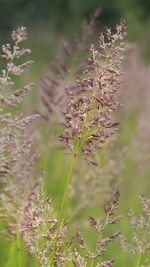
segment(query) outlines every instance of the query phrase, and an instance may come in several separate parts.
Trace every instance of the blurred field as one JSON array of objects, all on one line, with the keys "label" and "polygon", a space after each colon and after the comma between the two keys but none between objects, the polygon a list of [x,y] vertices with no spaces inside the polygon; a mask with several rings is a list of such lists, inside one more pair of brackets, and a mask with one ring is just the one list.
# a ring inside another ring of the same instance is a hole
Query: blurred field
[{"label": "blurred field", "polygon": [[[125,147],[125,152],[123,157],[124,165],[121,175],[122,179],[120,191],[120,207],[118,213],[122,215],[123,219],[114,226],[112,226],[112,232],[115,232],[115,230],[122,229],[123,232],[130,240],[131,236],[131,232],[128,217],[128,210],[131,206],[137,215],[141,210],[138,199],[138,195],[141,193],[149,197],[150,187],[150,181],[149,177],[150,173],[150,168],[149,164],[146,165],[136,159],[136,155],[139,151],[133,151],[133,144],[138,134],[138,122],[140,111],[137,106],[131,105],[132,99],[132,94],[129,93],[129,102],[125,102],[123,107],[117,117],[120,123],[118,136],[117,137],[117,144],[120,149]],[[24,76],[21,80],[17,79],[18,88],[27,82],[31,81],[35,82],[35,86],[32,91],[27,95],[23,104],[20,108],[23,111],[28,114],[33,111],[43,109],[42,105],[40,101],[40,94],[39,90],[40,84],[39,78],[42,73],[49,73],[49,66],[54,54],[57,53],[61,54],[61,44],[63,39],[66,39],[60,34],[56,34],[52,29],[43,31],[35,28],[30,31],[28,36],[27,47],[32,48],[32,54],[31,58],[34,60],[34,64],[25,72]],[[49,150],[43,149],[40,153],[40,157],[37,168],[39,169],[44,168],[47,194],[51,197],[55,206],[59,209],[63,193],[66,178],[70,164],[70,156],[64,155],[64,151],[50,146]],[[104,216],[103,205],[94,208],[94,209],[86,207],[86,209],[77,216],[86,224],[81,224],[79,219],[79,228],[86,241],[90,239],[90,243],[94,245],[97,237],[92,229],[90,229],[87,223],[89,216],[95,216],[96,218],[100,218]],[[12,247],[5,239],[4,235],[0,235],[0,267],[17,267],[17,245]],[[129,255],[125,254],[121,251],[119,239],[117,239],[113,245],[110,244],[106,253],[105,258],[112,258],[116,259],[114,266],[117,267],[121,267],[134,266],[133,258]],[[21,251],[23,260],[22,267],[37,267],[38,265],[28,254],[24,249]],[[44,145],[51,143],[50,138],[50,134],[45,134],[45,130],[40,122],[36,124],[37,130],[41,135],[41,139]],[[135,93],[135,98],[137,98],[137,103],[140,103],[140,96]],[[56,137],[56,139],[58,130],[53,129]],[[70,222],[71,214],[66,214]],[[136,92],[135,88],[130,87],[130,90]],[[100,152],[100,157],[103,158],[103,152]],[[4,229],[2,223],[0,225],[0,229]],[[70,234],[75,230],[71,228]],[[80,158],[76,165],[80,164]],[[73,266],[71,263],[66,266]],[[103,164],[98,167],[103,168]],[[72,224],[74,219],[72,218]],[[108,229],[108,235],[110,230]]]}]

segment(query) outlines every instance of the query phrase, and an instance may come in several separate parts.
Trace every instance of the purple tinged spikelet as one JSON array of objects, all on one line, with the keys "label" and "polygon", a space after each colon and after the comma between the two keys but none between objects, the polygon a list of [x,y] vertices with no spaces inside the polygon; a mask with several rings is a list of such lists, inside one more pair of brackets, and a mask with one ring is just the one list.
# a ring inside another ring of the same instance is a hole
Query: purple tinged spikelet
[{"label": "purple tinged spikelet", "polygon": [[[126,252],[130,253],[138,259],[139,264],[143,264],[139,266],[148,266],[147,263],[149,262],[150,246],[149,230],[150,226],[149,218],[150,214],[150,199],[145,197],[141,194],[139,197],[142,208],[142,213],[137,217],[136,217],[133,212],[130,208],[128,213],[131,226],[132,230],[132,242],[129,243],[122,233],[120,236],[121,246],[123,251]],[[142,255],[144,255],[144,259],[141,259]]]},{"label": "purple tinged spikelet", "polygon": [[121,55],[125,48],[125,45],[122,40],[126,34],[125,30],[126,30],[125,22],[121,20],[120,25],[116,25],[116,33],[111,35],[110,29],[106,31],[107,42],[105,42],[104,34],[100,34],[99,43],[99,52],[92,44],[90,48],[90,56],[88,60],[88,63],[82,71],[81,75],[76,80],[77,90],[68,87],[65,91],[66,95],[66,101],[64,113],[66,127],[64,131],[60,136],[60,140],[64,141],[69,148],[75,152],[78,146],[77,153],[81,150],[87,163],[90,164],[97,164],[92,160],[88,159],[88,156],[93,154],[97,149],[101,149],[107,138],[108,138],[117,132],[118,123],[114,122],[112,115],[121,105],[116,98],[116,96],[119,90],[121,82],[122,70],[122,64],[123,56]]},{"label": "purple tinged spikelet", "polygon": [[13,60],[18,58],[26,53],[31,53],[30,49],[20,48],[19,46],[22,41],[26,40],[26,28],[21,26],[17,28],[17,30],[12,32],[12,39],[14,43],[12,49],[10,44],[6,44],[2,46],[2,57],[6,59],[6,68],[2,70],[0,78],[0,100],[2,107],[0,111],[0,123],[1,127],[0,134],[0,172],[1,176],[0,181],[3,185],[2,186],[0,197],[0,216],[6,224],[6,229],[3,230],[8,240],[10,240],[17,237],[19,224],[22,218],[27,199],[29,192],[36,182],[35,181],[35,166],[37,159],[37,152],[35,152],[35,145],[37,141],[37,135],[33,134],[31,130],[29,130],[29,124],[39,118],[39,114],[33,114],[25,117],[18,111],[13,110],[13,112],[8,113],[8,106],[13,107],[17,107],[17,104],[23,100],[24,94],[28,92],[33,87],[34,83],[29,83],[22,88],[17,90],[14,88],[13,75],[20,75],[24,70],[27,67],[33,62],[29,61],[18,66],[13,65]]},{"label": "purple tinged spikelet", "polygon": [[[84,240],[78,232],[77,235],[77,239],[79,243],[79,247],[83,250],[85,260],[86,259],[91,260],[91,266],[103,266],[103,267],[108,266],[112,266],[114,259],[105,261],[102,259],[106,250],[108,243],[113,242],[117,237],[121,235],[121,231],[116,232],[108,237],[103,238],[102,235],[105,231],[106,224],[107,225],[108,225],[116,223],[121,219],[121,216],[116,216],[113,220],[112,217],[114,216],[119,204],[119,194],[120,193],[116,192],[113,197],[111,201],[110,201],[107,206],[107,210],[105,206],[104,208],[106,213],[106,217],[103,223],[99,220],[94,219],[93,217],[89,217],[90,224],[96,231],[99,237],[98,241],[96,244],[96,250],[93,252],[89,251],[87,243]],[[79,266],[75,264],[77,262],[76,261],[75,254],[73,260],[74,266]],[[96,264],[98,265],[93,265],[95,258],[99,263]],[[78,254],[78,258],[82,261],[82,257]]]}]

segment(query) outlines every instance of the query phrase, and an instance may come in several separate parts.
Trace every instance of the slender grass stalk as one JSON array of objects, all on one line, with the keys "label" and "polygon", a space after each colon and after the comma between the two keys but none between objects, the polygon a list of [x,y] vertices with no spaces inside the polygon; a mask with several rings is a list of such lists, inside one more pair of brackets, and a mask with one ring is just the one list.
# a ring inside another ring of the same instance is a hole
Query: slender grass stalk
[{"label": "slender grass stalk", "polygon": [[[66,185],[61,206],[61,207],[58,223],[57,231],[54,245],[52,257],[51,264],[50,266],[52,267],[53,266],[54,258],[56,250],[57,243],[58,237],[59,232],[63,216],[64,207],[67,194],[72,174],[72,171],[74,166],[75,160],[78,154],[79,149],[82,143],[82,140],[81,140],[83,136],[81,135],[83,134],[81,134],[78,139],[78,141],[75,149],[75,153],[74,153],[71,165],[69,173],[67,178]],[[87,113],[83,122],[82,131],[84,131],[85,125],[88,115],[88,113]],[[92,104],[94,99],[94,93],[93,93],[89,106],[90,108]]]},{"label": "slender grass stalk", "polygon": [[[108,212],[106,219],[101,230],[101,232],[99,236],[97,244],[98,243],[99,243],[101,239],[102,235],[102,233],[104,230],[107,223],[108,217],[109,219],[110,212]],[[93,258],[91,262],[91,267],[93,267],[94,261],[96,259]],[[96,254],[98,246],[96,244],[95,253]]]},{"label": "slender grass stalk", "polygon": [[136,265],[138,267],[140,266],[141,255],[139,255]]},{"label": "slender grass stalk", "polygon": [[22,267],[21,254],[21,246],[20,237],[18,233],[17,236],[17,248],[18,262],[18,267]]},{"label": "slender grass stalk", "polygon": [[[60,228],[63,216],[64,207],[67,194],[69,185],[70,183],[71,178],[72,174],[72,172],[75,161],[77,155],[75,152],[74,154],[71,165],[69,173],[67,178],[66,185],[62,201],[60,213],[58,223],[56,236],[54,245],[52,257],[51,264],[50,266],[53,266],[54,259],[56,250],[57,242]],[[78,150],[78,145],[77,148]]]},{"label": "slender grass stalk", "polygon": [[[82,134],[81,134],[79,139],[78,137],[78,142],[76,146],[75,153],[74,153],[70,169],[67,180],[65,189],[62,202],[61,207],[58,223],[57,231],[54,245],[53,254],[52,253],[51,267],[53,266],[54,258],[56,250],[57,243],[58,237],[59,232],[63,216],[64,207],[67,194],[72,174],[72,171],[74,166],[75,160],[78,154],[79,149],[81,145]],[[84,130],[85,125],[87,118],[88,114],[87,113],[83,122],[82,130]],[[93,95],[90,102],[89,107],[92,105],[94,98],[94,93]]]},{"label": "slender grass stalk", "polygon": [[[56,236],[54,243],[54,245],[52,255],[51,264],[50,266],[52,267],[54,262],[54,259],[57,247],[57,243],[59,232],[61,225],[63,217],[63,214],[65,202],[69,186],[72,174],[72,171],[74,166],[75,160],[78,154],[80,147],[81,147],[85,137],[84,134],[84,130],[86,126],[86,122],[88,118],[88,113],[94,101],[96,92],[99,87],[99,83],[100,75],[98,70],[99,66],[95,68],[95,71],[96,85],[94,85],[93,90],[93,92],[91,96],[90,102],[86,110],[85,109],[86,114],[83,121],[82,128],[82,133],[78,136],[78,140],[73,157],[69,173],[67,179],[64,193],[61,206],[60,214],[59,216],[57,229]],[[110,51],[107,55],[107,51],[104,52],[106,53],[104,63],[102,67],[104,69],[109,65],[107,62],[110,56],[112,48],[110,48]],[[119,36],[121,29],[123,30],[125,26],[125,22],[121,22],[121,26],[119,27],[117,31]],[[111,44],[113,48],[115,42],[119,40],[118,39],[116,36],[116,38],[112,39]],[[103,35],[101,39],[102,45],[105,49],[104,39]],[[90,266],[93,266],[94,261],[92,261],[92,265]],[[109,33],[108,35],[108,41],[109,39]],[[96,53],[95,51],[95,56],[93,57],[96,57]],[[96,61],[96,58],[94,58],[94,61]],[[62,139],[64,139],[64,136],[62,136]],[[92,126],[93,126],[92,122],[91,125]],[[91,49],[93,49],[92,46]],[[118,64],[117,67],[118,69]],[[117,81],[117,76],[116,79]]]},{"label": "slender grass stalk", "polygon": [[9,257],[7,262],[6,267],[12,267],[12,263],[14,252],[16,249],[16,245],[13,241],[10,246],[9,253]]},{"label": "slender grass stalk", "polygon": [[[96,259],[93,258],[91,262],[91,267],[93,267],[94,261]],[[101,233],[98,239],[98,242],[100,242],[101,238]],[[97,246],[96,244],[95,253],[96,255],[97,250]],[[104,227],[103,228],[104,230]]]},{"label": "slender grass stalk", "polygon": [[[78,142],[76,146],[75,153],[74,153],[70,169],[67,179],[66,185],[64,193],[62,202],[61,207],[58,223],[57,231],[54,245],[52,257],[51,264],[50,266],[52,267],[53,265],[56,249],[58,237],[59,232],[63,216],[64,207],[67,194],[72,174],[72,172],[76,157],[77,157],[79,149],[82,144],[82,138],[84,138],[83,134],[81,134],[78,139]],[[88,111],[85,117],[83,122],[82,131],[84,131],[85,126],[88,116]],[[95,91],[94,91],[90,102],[89,104],[89,108],[90,108],[94,100],[94,95]],[[97,87],[97,85],[95,89],[96,91]],[[104,65],[106,62],[105,60],[105,62]]]}]

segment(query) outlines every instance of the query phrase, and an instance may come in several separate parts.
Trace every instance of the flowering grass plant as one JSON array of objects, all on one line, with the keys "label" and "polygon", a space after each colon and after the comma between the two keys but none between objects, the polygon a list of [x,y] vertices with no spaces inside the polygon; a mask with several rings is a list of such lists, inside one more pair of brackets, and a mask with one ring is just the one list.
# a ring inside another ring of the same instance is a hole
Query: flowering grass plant
[{"label": "flowering grass plant", "polygon": [[[142,215],[136,217],[130,208],[128,213],[132,229],[132,242],[128,241],[121,228],[121,223],[124,219],[119,208],[121,180],[121,174],[124,168],[123,160],[125,150],[117,137],[119,123],[115,115],[122,106],[119,98],[123,77],[123,55],[125,48],[124,38],[126,34],[126,22],[122,19],[114,30],[109,29],[99,35],[98,44],[90,45],[90,38],[95,31],[96,23],[100,10],[98,10],[92,15],[90,24],[83,23],[83,36],[76,36],[71,50],[66,42],[62,45],[67,58],[65,63],[57,57],[52,65],[52,77],[45,75],[41,76],[41,97],[44,107],[37,114],[25,115],[20,112],[19,105],[28,91],[35,85],[31,82],[19,89],[15,88],[16,76],[20,76],[34,62],[30,60],[20,64],[22,56],[31,53],[30,49],[22,48],[22,42],[26,40],[26,28],[21,26],[12,32],[12,45],[6,44],[2,46],[2,56],[6,62],[5,67],[1,70],[0,83],[0,159],[0,219],[3,224],[1,235],[4,234],[10,245],[10,252],[6,266],[19,266],[17,267],[36,266],[51,267],[55,266],[98,267],[117,266],[117,257],[108,253],[110,245],[114,248],[119,236],[122,250],[133,258],[133,267],[150,266],[149,221],[149,213],[150,199],[140,195],[140,200],[142,207]],[[59,140],[58,150],[65,152],[70,166],[68,174],[64,180],[64,191],[61,197],[61,203],[58,209],[47,193],[47,181],[45,181],[45,164],[39,172],[38,164],[41,160],[42,151],[48,150],[55,146],[54,138]],[[32,125],[36,120],[43,125],[45,134],[50,133],[45,148],[38,133],[38,126]],[[26,249],[32,257],[31,263],[25,263],[23,253]],[[17,261],[16,265],[11,257],[15,245],[17,249]],[[89,225],[83,215],[85,210],[88,210]],[[95,215],[93,211],[101,206],[104,208]],[[88,238],[91,232],[95,239]],[[56,128],[59,135],[55,136]],[[91,215],[91,206],[93,210]]]}]

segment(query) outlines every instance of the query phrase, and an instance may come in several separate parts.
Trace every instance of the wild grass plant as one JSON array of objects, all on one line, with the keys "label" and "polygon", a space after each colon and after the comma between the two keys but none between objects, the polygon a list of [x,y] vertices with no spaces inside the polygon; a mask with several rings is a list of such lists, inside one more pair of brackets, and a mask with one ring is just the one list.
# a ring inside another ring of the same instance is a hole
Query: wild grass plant
[{"label": "wild grass plant", "polygon": [[[20,267],[33,266],[92,266],[136,266],[150,266],[149,218],[150,212],[150,199],[140,194],[140,202],[142,206],[141,214],[134,215],[132,205],[127,206],[130,221],[124,209],[124,204],[122,196],[127,192],[123,190],[124,181],[121,176],[125,179],[128,160],[127,151],[124,147],[124,133],[119,135],[118,131],[119,125],[129,123],[126,114],[122,112],[123,122],[116,114],[123,105],[119,98],[121,90],[124,99],[125,94],[122,88],[128,88],[129,81],[123,82],[124,73],[123,64],[125,46],[126,26],[125,21],[121,20],[114,30],[106,29],[106,33],[99,35],[98,44],[91,45],[90,40],[95,32],[96,19],[101,10],[97,10],[92,16],[89,25],[84,22],[82,26],[83,36],[76,35],[71,49],[65,41],[63,46],[66,57],[65,62],[57,56],[52,66],[51,75],[41,75],[41,99],[44,105],[36,114],[26,115],[22,114],[18,105],[23,101],[24,95],[34,86],[32,82],[18,90],[15,86],[16,76],[22,75],[25,69],[34,63],[30,60],[24,63],[20,63],[22,56],[32,51],[21,47],[21,43],[26,40],[26,28],[20,26],[12,34],[12,44],[2,45],[2,56],[6,61],[5,67],[2,68],[0,80],[1,95],[0,136],[1,149],[0,176],[1,187],[0,198],[0,217],[2,224],[1,235],[5,235],[10,249],[2,266],[16,266]],[[138,143],[139,138],[132,137],[132,132],[129,142],[131,147]],[[137,115],[137,125],[140,125],[142,113],[139,108]],[[63,180],[50,179],[57,171]],[[47,187],[53,187],[52,200],[48,193]],[[131,234],[125,233],[124,221]],[[55,154],[59,159],[52,160]],[[59,201],[55,200],[59,194]],[[23,254],[26,250],[30,254]],[[136,193],[133,189],[132,196]],[[134,165],[136,161],[130,161]],[[38,166],[42,166],[40,172]],[[127,90],[127,95],[131,92]],[[131,224],[129,228],[129,220]]]}]

